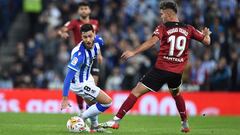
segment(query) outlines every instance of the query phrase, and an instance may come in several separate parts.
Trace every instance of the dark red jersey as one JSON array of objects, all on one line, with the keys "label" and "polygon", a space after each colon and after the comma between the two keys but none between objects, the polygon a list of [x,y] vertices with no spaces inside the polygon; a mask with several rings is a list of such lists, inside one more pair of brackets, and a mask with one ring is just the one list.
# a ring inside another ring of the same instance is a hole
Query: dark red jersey
[{"label": "dark red jersey", "polygon": [[161,42],[160,47],[160,51],[159,49],[157,60],[154,66],[158,69],[164,70],[176,73],[182,73],[186,64],[187,64],[188,56],[188,52],[189,44],[191,39],[194,39],[198,41],[202,41],[204,39],[204,35],[193,27],[194,26],[183,24],[185,23],[177,22],[168,22],[164,24],[160,24],[155,30],[153,34],[153,36],[157,36]]},{"label": "dark red jersey", "polygon": [[[70,30],[73,32],[74,39],[76,46],[81,40],[81,36],[80,29],[83,24],[85,24],[87,23],[85,23],[82,21],[78,19],[79,20],[75,19],[74,20],[70,20],[72,21],[66,23],[65,26]],[[99,25],[98,20],[91,19],[87,24],[91,24],[92,24],[95,31],[96,32],[98,31],[99,27]]]}]

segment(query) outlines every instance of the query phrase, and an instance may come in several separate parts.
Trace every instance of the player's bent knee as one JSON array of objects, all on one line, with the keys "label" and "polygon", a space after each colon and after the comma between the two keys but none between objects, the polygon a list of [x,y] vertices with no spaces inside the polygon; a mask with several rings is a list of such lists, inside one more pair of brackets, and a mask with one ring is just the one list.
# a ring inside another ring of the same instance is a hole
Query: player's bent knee
[{"label": "player's bent knee", "polygon": [[112,98],[108,97],[106,100],[106,104],[112,104]]},{"label": "player's bent knee", "polygon": [[170,88],[170,92],[172,96],[176,96],[180,94],[180,89],[178,88]]},{"label": "player's bent knee", "polygon": [[110,104],[112,102],[112,98],[103,91],[101,90],[96,98],[96,101],[102,104]]},{"label": "player's bent knee", "polygon": [[147,88],[140,84],[138,84],[131,92],[132,94],[138,98],[139,97],[143,95],[148,92],[150,91],[147,89]]},{"label": "player's bent knee", "polygon": [[131,92],[134,96],[139,97],[141,96],[141,93],[133,91]]},{"label": "player's bent knee", "polygon": [[112,102],[112,98],[110,96],[106,95],[104,99],[105,100],[104,104],[111,104]]}]

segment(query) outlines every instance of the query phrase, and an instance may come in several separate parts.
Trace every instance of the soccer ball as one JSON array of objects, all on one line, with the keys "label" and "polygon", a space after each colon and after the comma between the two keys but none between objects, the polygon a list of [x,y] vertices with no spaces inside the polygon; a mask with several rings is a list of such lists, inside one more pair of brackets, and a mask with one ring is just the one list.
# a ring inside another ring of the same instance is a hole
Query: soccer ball
[{"label": "soccer ball", "polygon": [[71,132],[81,132],[88,131],[88,127],[85,123],[83,119],[77,116],[75,116],[71,117],[67,122],[67,126],[66,124],[68,130]]}]

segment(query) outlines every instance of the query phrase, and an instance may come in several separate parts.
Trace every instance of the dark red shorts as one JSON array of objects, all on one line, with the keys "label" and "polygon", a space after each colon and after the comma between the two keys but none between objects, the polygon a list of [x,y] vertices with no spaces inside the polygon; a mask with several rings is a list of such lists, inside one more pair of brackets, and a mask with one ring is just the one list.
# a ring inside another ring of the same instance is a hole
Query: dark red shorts
[{"label": "dark red shorts", "polygon": [[142,83],[147,87],[154,91],[159,91],[164,84],[167,83],[168,87],[171,88],[176,88],[180,86],[181,84],[181,82],[182,74],[175,73],[163,70],[157,69],[158,68],[153,68],[141,78],[140,81]]}]

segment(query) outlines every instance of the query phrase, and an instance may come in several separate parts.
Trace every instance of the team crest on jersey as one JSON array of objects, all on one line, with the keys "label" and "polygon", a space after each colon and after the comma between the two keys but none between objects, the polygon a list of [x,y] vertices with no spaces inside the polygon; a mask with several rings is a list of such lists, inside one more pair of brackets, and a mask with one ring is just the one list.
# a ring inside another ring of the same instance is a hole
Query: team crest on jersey
[{"label": "team crest on jersey", "polygon": [[81,52],[78,52],[78,56],[82,55],[81,54]]},{"label": "team crest on jersey", "polygon": [[159,33],[159,29],[156,29],[154,32],[154,34],[158,35]]},{"label": "team crest on jersey", "polygon": [[71,63],[71,64],[75,66],[77,64],[78,60],[78,58],[76,57],[74,57]]}]

